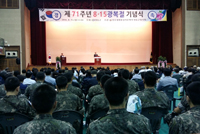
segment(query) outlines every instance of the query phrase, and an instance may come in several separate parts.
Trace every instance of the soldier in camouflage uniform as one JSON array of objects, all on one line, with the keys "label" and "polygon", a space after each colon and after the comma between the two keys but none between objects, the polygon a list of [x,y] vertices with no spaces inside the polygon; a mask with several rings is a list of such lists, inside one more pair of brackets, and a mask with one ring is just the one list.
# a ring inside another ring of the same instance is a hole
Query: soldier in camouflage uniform
[{"label": "soldier in camouflage uniform", "polygon": [[126,79],[126,80],[128,83],[129,88],[128,86],[129,89],[129,95],[131,95],[140,90],[138,84],[133,80],[129,80],[129,75],[130,75],[128,70],[124,69],[123,71],[122,69],[122,74],[121,74],[124,79]]},{"label": "soldier in camouflage uniform", "polygon": [[39,85],[43,84],[45,78],[45,74],[42,72],[38,72],[36,76],[36,83],[30,85],[26,88],[25,92],[25,96],[29,99],[31,100],[31,97],[33,92]]},{"label": "soldier in camouflage uniform", "polygon": [[20,83],[17,77],[11,77],[7,79],[5,83],[5,87],[7,91],[7,92],[6,96],[0,99],[0,107],[1,105],[0,113],[13,113],[18,112],[26,115],[30,117],[34,117],[35,116],[35,112],[31,106],[30,102],[24,97],[17,96],[19,92],[20,89],[19,88]]},{"label": "soldier in camouflage uniform", "polygon": [[96,95],[103,94],[103,91],[101,86],[100,85],[100,81],[102,76],[106,74],[102,71],[101,71],[97,73],[97,77],[98,85],[95,85],[91,87],[90,88],[88,92],[87,98],[86,98],[88,101],[89,103],[91,99]]},{"label": "soldier in camouflage uniform", "polygon": [[56,111],[67,110],[71,110],[78,111],[83,114],[84,112],[84,108],[82,106],[82,102],[81,100],[77,95],[70,93],[67,92],[67,78],[63,76],[59,76],[56,80],[58,92],[56,97],[57,105],[55,112]]},{"label": "soldier in camouflage uniform", "polygon": [[169,134],[185,134],[200,133],[200,98],[199,100],[200,92],[200,82],[192,82],[192,83],[188,85],[186,90],[187,96],[187,100],[190,106],[190,110],[173,118],[174,119],[170,122],[169,129],[170,127]]},{"label": "soldier in camouflage uniform", "polygon": [[[38,114],[35,118],[33,119],[35,120],[26,123],[18,127],[14,130],[14,134],[43,134],[41,133],[50,134],[76,134],[76,132],[74,128],[69,123],[62,121],[54,119],[53,120],[52,114],[54,110],[56,107],[56,91],[50,86],[46,84],[43,84],[39,86],[34,90],[32,104],[34,108],[35,108]],[[41,114],[38,113],[43,113]]]},{"label": "soldier in camouflage uniform", "polygon": [[0,85],[0,98],[2,98],[6,95],[6,91],[4,87],[4,84]]},{"label": "soldier in camouflage uniform", "polygon": [[[89,104],[88,114],[89,116],[93,113],[101,109],[103,109],[108,108],[109,110],[109,103],[107,99],[108,98],[106,98],[104,93],[94,96]],[[108,79],[113,78],[109,75],[103,75],[101,79],[101,83],[100,84],[102,89],[101,89],[103,92],[103,88],[105,83]]]},{"label": "soldier in camouflage uniform", "polygon": [[87,132],[87,134],[138,134],[151,134],[151,130],[150,123],[148,119],[142,115],[135,114],[127,112],[125,108],[126,106],[126,102],[128,98],[128,83],[124,79],[119,77],[115,77],[110,79],[106,81],[104,88],[105,90],[105,94],[108,100],[110,105],[110,109],[107,114],[106,116],[102,117],[97,120],[93,121],[89,126]]},{"label": "soldier in camouflage uniform", "polygon": [[170,102],[168,97],[164,92],[160,91],[161,92],[156,91],[154,87],[156,83],[156,79],[157,79],[155,72],[151,71],[149,71],[145,73],[144,81],[145,83],[145,89],[143,91],[139,91],[134,94],[136,95],[141,99],[142,107],[142,108],[155,107],[159,107],[165,109],[166,109],[166,113],[168,113],[169,103]]},{"label": "soldier in camouflage uniform", "polygon": [[68,86],[67,91],[68,93],[72,93],[76,95],[81,99],[84,99],[85,98],[84,94],[83,94],[81,89],[72,85],[73,76],[73,72],[72,71],[68,71],[68,72],[63,74],[63,76],[65,76],[67,78],[68,82]]}]

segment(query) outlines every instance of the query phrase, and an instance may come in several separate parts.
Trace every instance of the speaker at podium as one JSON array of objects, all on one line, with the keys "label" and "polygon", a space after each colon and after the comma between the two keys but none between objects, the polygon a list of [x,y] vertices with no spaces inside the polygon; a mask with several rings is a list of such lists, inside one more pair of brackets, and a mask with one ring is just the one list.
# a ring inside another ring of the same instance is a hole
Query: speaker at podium
[{"label": "speaker at podium", "polygon": [[66,65],[66,58],[63,54],[62,52],[60,58],[61,61],[61,65]]}]

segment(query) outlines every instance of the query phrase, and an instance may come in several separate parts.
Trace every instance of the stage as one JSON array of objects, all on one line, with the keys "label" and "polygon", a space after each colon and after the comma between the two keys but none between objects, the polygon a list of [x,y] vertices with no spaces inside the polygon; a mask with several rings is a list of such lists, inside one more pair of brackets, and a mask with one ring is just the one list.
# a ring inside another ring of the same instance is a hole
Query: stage
[{"label": "stage", "polygon": [[[81,67],[81,66],[87,70],[91,66],[95,68],[102,67],[107,68],[105,67],[109,67],[111,71],[112,70],[115,69],[119,69],[123,68],[128,70],[130,71],[134,71],[132,70],[136,68],[135,67],[141,68],[139,67],[143,66],[151,68],[149,67],[153,66],[157,66],[157,64],[145,63],[123,63],[125,64],[121,63],[102,63],[102,65],[94,65],[94,63],[81,63],[83,64],[77,63],[69,63],[66,65],[62,66],[62,69],[65,69],[66,66],[70,71],[72,68],[72,67],[76,67],[79,71]],[[32,68],[37,68],[39,70],[42,68],[49,68],[56,69],[55,63],[54,65],[38,66],[40,65],[31,65],[26,68],[27,70],[29,70],[27,69],[32,70]],[[175,67],[176,65],[177,64],[169,63],[168,62],[167,66],[172,65],[170,66]]]}]

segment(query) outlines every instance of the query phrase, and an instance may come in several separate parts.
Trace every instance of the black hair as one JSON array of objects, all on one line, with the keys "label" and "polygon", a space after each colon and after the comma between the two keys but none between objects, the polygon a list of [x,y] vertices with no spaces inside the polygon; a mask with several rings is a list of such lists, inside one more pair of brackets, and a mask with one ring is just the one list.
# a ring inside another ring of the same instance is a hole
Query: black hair
[{"label": "black hair", "polygon": [[43,84],[39,86],[34,90],[32,97],[32,104],[35,109],[37,113],[41,114],[42,113],[46,113],[50,112],[51,108],[52,109],[54,102],[55,104],[56,98],[56,92],[54,88],[49,85],[45,84]]},{"label": "black hair", "polygon": [[192,79],[192,82],[197,81],[199,81],[200,83],[200,73],[197,73],[193,75],[191,79]]},{"label": "black hair", "polygon": [[18,78],[16,77],[10,77],[6,79],[5,84],[6,91],[8,91],[9,93],[9,91],[13,92],[19,85],[20,87],[20,82]]},{"label": "black hair", "polygon": [[14,75],[16,78],[19,74],[20,76],[20,72],[16,70],[15,72],[14,70]]},{"label": "black hair", "polygon": [[154,67],[154,72],[158,73],[157,72],[157,67]]},{"label": "black hair", "polygon": [[29,69],[26,73],[26,78],[30,78],[32,75],[32,73]]},{"label": "black hair", "polygon": [[68,81],[66,77],[62,76],[58,76],[56,79],[56,82],[58,89],[65,89],[67,85]]},{"label": "black hair", "polygon": [[23,81],[25,78],[26,77],[22,75],[18,75],[17,77],[21,83],[22,81],[23,83]]},{"label": "black hair", "polygon": [[53,74],[53,76],[52,77],[56,79],[58,76],[58,72],[54,71]]},{"label": "black hair", "polygon": [[145,83],[147,86],[151,86],[152,87],[156,85],[157,76],[156,76],[155,72],[151,71],[147,71],[146,73],[145,71],[144,78]]},{"label": "black hair", "polygon": [[22,73],[26,73],[26,70],[24,69],[23,68]]},{"label": "black hair", "polygon": [[37,80],[44,80],[45,79],[45,75],[44,72],[38,72],[36,75]]},{"label": "black hair", "polygon": [[141,72],[141,76],[143,80],[146,72]]},{"label": "black hair", "polygon": [[86,77],[91,77],[91,72],[90,71],[86,71]]},{"label": "black hair", "polygon": [[110,70],[105,70],[105,74],[111,75],[112,74]]},{"label": "black hair", "polygon": [[179,68],[175,68],[174,71],[177,73],[179,73]]},{"label": "black hair", "polygon": [[129,79],[129,75],[130,75],[128,70],[126,69],[125,68],[122,72],[122,77],[125,79]]},{"label": "black hair", "polygon": [[105,74],[105,75],[102,76],[100,81],[103,88],[104,88],[105,82],[109,79],[113,77],[110,75]]},{"label": "black hair", "polygon": [[199,100],[200,92],[200,82],[198,81],[194,82],[193,82],[188,85],[186,89],[186,90],[187,97],[188,95],[191,101],[194,105],[200,105],[200,98]]},{"label": "black hair", "polygon": [[139,69],[137,67],[134,71],[135,74],[138,74],[139,73]]},{"label": "black hair", "polygon": [[97,81],[100,81],[103,75],[104,75],[106,74],[102,71],[101,71],[97,73]]},{"label": "black hair", "polygon": [[130,81],[131,79],[133,76],[133,75],[130,71],[129,76]]},{"label": "black hair", "polygon": [[63,74],[63,76],[67,78],[68,82],[72,82],[71,81],[73,77],[73,74],[71,70],[69,71],[68,72]]},{"label": "black hair", "polygon": [[36,76],[38,72],[38,69],[34,69],[33,72],[33,76],[37,77]]},{"label": "black hair", "polygon": [[110,105],[117,106],[123,103],[124,99],[127,96],[128,92],[128,85],[127,81],[123,78],[117,77],[113,77],[115,78],[111,78],[106,81],[104,86],[105,92],[105,94],[110,104]]},{"label": "black hair", "polygon": [[166,76],[170,76],[172,71],[170,70],[172,69],[166,68],[164,70],[164,75]]},{"label": "black hair", "polygon": [[51,75],[51,71],[52,70],[48,69],[45,71],[46,75]]}]

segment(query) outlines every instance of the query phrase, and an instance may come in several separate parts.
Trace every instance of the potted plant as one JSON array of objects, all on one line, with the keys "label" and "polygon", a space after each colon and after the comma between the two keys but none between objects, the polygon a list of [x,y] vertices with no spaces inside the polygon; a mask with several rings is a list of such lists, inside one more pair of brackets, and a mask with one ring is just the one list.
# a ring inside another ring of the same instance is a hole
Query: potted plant
[{"label": "potted plant", "polygon": [[60,57],[57,56],[56,59],[56,69],[60,69],[61,67],[61,62]]},{"label": "potted plant", "polygon": [[158,67],[161,67],[166,68],[167,64],[167,60],[166,57],[159,56],[158,59]]}]

